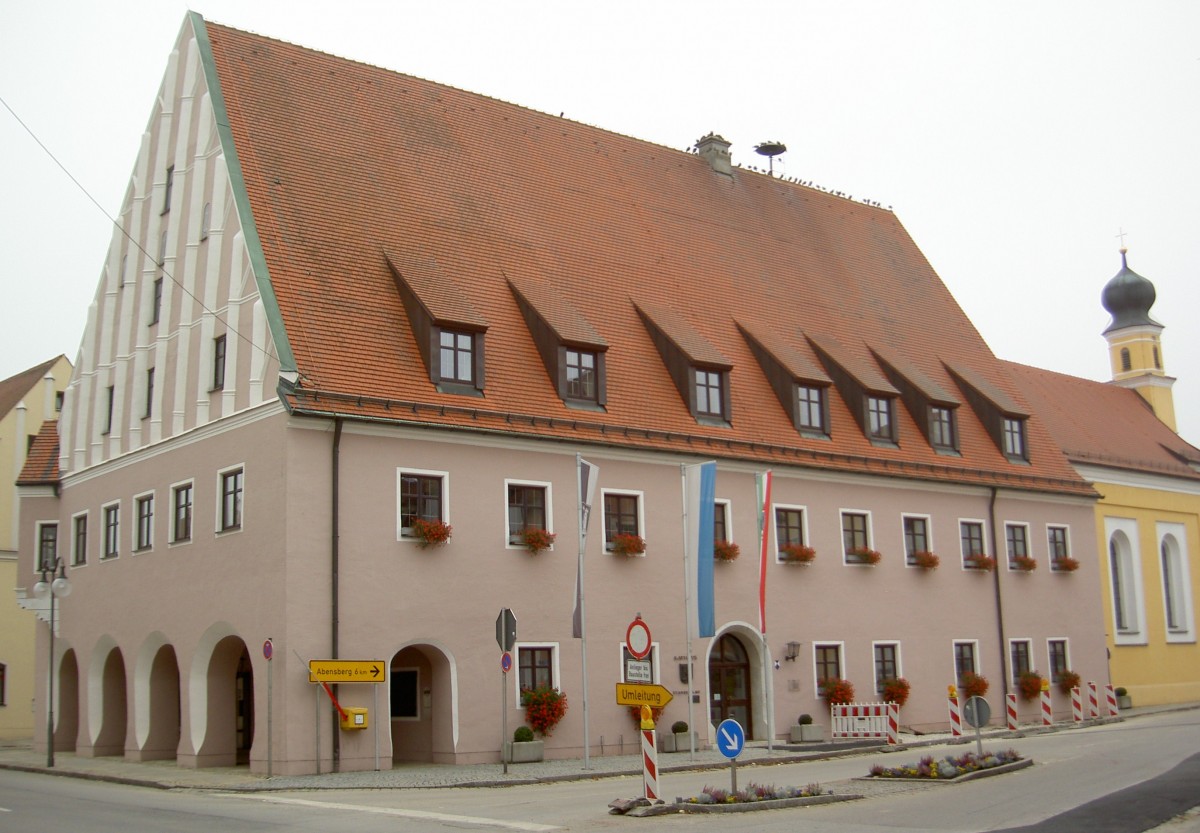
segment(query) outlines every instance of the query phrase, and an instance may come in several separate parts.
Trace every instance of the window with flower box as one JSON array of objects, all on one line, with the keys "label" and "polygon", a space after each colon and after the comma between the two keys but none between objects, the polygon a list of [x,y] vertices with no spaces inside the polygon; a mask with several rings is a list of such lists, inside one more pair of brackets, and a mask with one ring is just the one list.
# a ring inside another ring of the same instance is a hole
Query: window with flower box
[{"label": "window with flower box", "polygon": [[960,520],[960,544],[964,567],[971,569],[982,569],[976,564],[972,563],[973,556],[987,556],[984,534],[984,522],[980,520]]},{"label": "window with flower box", "polygon": [[1009,570],[1023,569],[1021,559],[1030,559],[1028,525],[1016,523],[1005,523],[1005,532],[1006,550]]},{"label": "window with flower box", "polygon": [[1051,570],[1058,570],[1063,569],[1063,563],[1065,559],[1071,559],[1069,540],[1069,530],[1068,526],[1047,525],[1047,534],[1048,551]]},{"label": "window with flower box", "polygon": [[815,643],[813,647],[814,655],[814,667],[816,687],[819,691],[819,685],[822,680],[842,678],[842,657],[843,643]]},{"label": "window with flower box", "polygon": [[811,560],[809,553],[806,508],[802,506],[792,506],[775,504],[774,509],[776,552],[778,562],[803,562]]},{"label": "window with flower box", "polygon": [[900,664],[900,642],[875,642],[873,648],[874,658],[875,686],[874,690],[877,695],[883,694],[883,682],[890,679],[897,679],[902,676]]},{"label": "window with flower box", "polygon": [[1031,647],[1031,641],[1027,639],[1012,639],[1010,643],[1011,680],[1014,687],[1018,687],[1022,675],[1033,671],[1031,659],[1032,654]]},{"label": "window with flower box", "polygon": [[505,485],[507,496],[507,542],[509,546],[523,548],[527,546],[525,535],[527,530],[539,530],[551,532],[550,521],[552,510],[550,499],[550,484],[541,482],[522,482],[505,480]]},{"label": "window with flower box", "polygon": [[517,657],[518,674],[516,676],[518,695],[521,690],[540,688],[558,688],[559,673],[558,668],[558,643],[524,643],[518,642],[514,647]]},{"label": "window with flower box", "polygon": [[955,676],[956,684],[961,687],[963,682],[963,675],[968,672],[977,673],[979,669],[977,655],[977,642],[973,640],[966,640],[953,642]]},{"label": "window with flower box", "polygon": [[413,522],[417,520],[446,522],[449,518],[448,503],[448,487],[449,473],[442,471],[411,469],[397,469],[398,519],[397,540],[419,540],[413,529]]},{"label": "window with flower box", "polygon": [[1049,639],[1047,643],[1048,653],[1050,681],[1053,685],[1059,683],[1061,674],[1070,669],[1067,639]]},{"label": "window with flower box", "polygon": [[871,550],[871,525],[869,512],[842,510],[841,517],[845,564],[868,564],[873,562],[868,554]]},{"label": "window with flower box", "polygon": [[910,566],[918,566],[917,553],[932,551],[929,532],[930,516],[904,515],[902,519],[905,548],[906,564]]},{"label": "window with flower box", "polygon": [[605,548],[610,552],[619,548],[618,536],[631,536],[643,538],[643,493],[631,491],[618,491],[602,490],[602,499],[604,514]]}]

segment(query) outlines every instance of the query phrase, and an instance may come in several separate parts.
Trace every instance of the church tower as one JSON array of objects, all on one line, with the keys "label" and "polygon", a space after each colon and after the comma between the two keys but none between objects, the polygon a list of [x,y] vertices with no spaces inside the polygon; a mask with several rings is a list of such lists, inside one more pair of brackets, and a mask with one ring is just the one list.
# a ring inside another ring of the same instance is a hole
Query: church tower
[{"label": "church tower", "polygon": [[1176,427],[1172,389],[1175,379],[1165,374],[1160,335],[1164,327],[1150,317],[1149,312],[1157,297],[1153,283],[1129,269],[1127,262],[1127,248],[1121,247],[1122,268],[1103,288],[1101,303],[1113,318],[1103,333],[1108,343],[1113,384],[1134,389],[1149,403],[1160,420],[1175,431]]}]

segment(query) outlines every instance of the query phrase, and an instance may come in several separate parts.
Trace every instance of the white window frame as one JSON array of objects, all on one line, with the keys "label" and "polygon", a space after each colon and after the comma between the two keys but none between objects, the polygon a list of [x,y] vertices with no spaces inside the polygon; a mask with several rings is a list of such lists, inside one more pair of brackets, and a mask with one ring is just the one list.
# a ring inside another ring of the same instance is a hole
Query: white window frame
[{"label": "white window frame", "polygon": [[1056,685],[1059,681],[1055,677],[1055,670],[1053,664],[1053,655],[1050,649],[1051,643],[1060,642],[1064,644],[1067,670],[1072,670],[1071,655],[1071,647],[1069,638],[1065,636],[1050,636],[1046,638],[1046,671],[1043,678],[1050,680],[1052,685]]},{"label": "white window frame", "polygon": [[[131,527],[131,555],[137,555],[150,552],[154,550],[155,517],[157,513],[155,494],[154,489],[133,495],[133,508],[134,512]],[[151,510],[147,545],[143,547],[138,547],[141,527],[140,509],[144,500],[149,500]]]},{"label": "white window frame", "polygon": [[[71,557],[70,564],[71,568],[75,569],[87,566],[87,550],[93,537],[93,531],[90,526],[89,512],[85,510],[71,515],[70,536],[71,534],[70,551]],[[76,547],[76,524],[80,518],[84,519],[86,531],[85,551],[82,555],[82,561]]]},{"label": "white window frame", "polygon": [[956,529],[960,552],[960,562],[962,570],[977,570],[978,568],[968,566],[966,562],[967,557],[972,554],[964,551],[963,546],[962,525],[965,523],[975,523],[980,525],[981,531],[981,539],[983,547],[983,555],[991,555],[988,549],[989,545],[988,537],[988,529],[986,520],[977,518],[959,518],[957,522]]},{"label": "white window frame", "polygon": [[[651,644],[650,651],[646,658],[651,661],[652,669],[652,683],[661,685],[660,643],[654,640]],[[625,659],[627,655],[632,659],[624,642],[619,642],[617,646],[617,654],[619,666],[618,678],[621,683],[628,683],[626,676],[626,664]]]},{"label": "white window frame", "polygon": [[726,540],[731,543],[734,543],[736,539],[733,533],[732,520],[731,500],[723,498],[714,498],[714,509],[723,517],[726,534]]},{"label": "white window frame", "polygon": [[1019,568],[1014,565],[1014,558],[1013,554],[1009,552],[1008,541],[1008,530],[1010,527],[1015,528],[1023,528],[1025,535],[1026,557],[1037,559],[1036,558],[1033,547],[1033,542],[1031,534],[1031,526],[1028,522],[1012,521],[1004,521],[1005,547],[1005,551],[1007,566],[1009,571],[1019,571]]},{"label": "white window frame", "polygon": [[1033,640],[1030,638],[1012,638],[1008,640],[1008,655],[1006,658],[1010,684],[1015,688],[1019,688],[1019,676],[1013,660],[1013,647],[1018,644],[1025,644],[1027,649],[1025,654],[1028,658],[1030,666],[1027,670],[1031,672],[1036,671],[1035,662],[1035,656],[1033,650]]},{"label": "white window frame", "polygon": [[[215,482],[216,495],[215,532],[218,536],[225,536],[239,533],[246,528],[247,522],[246,512],[247,472],[244,462],[219,469],[216,475]],[[223,529],[224,492],[223,485],[224,477],[240,470],[242,475],[241,493],[241,505],[239,514],[238,525]],[[193,511],[193,521],[196,516]]]},{"label": "white window frame", "polygon": [[[101,562],[117,560],[120,554],[119,548],[120,532],[120,520],[121,502],[117,500],[102,505],[100,510],[101,540],[99,549]],[[108,549],[108,513],[110,509],[115,511],[117,523],[115,537],[116,552],[109,554]]]},{"label": "white window frame", "polygon": [[1064,531],[1064,539],[1066,543],[1066,557],[1073,558],[1073,547],[1071,539],[1071,533],[1069,524],[1057,523],[1047,523],[1045,526],[1046,533],[1044,537],[1047,548],[1047,564],[1052,571],[1062,571],[1060,567],[1056,566],[1056,561],[1053,553],[1050,548],[1049,539],[1049,533],[1051,529],[1059,529]]},{"label": "white window frame", "polygon": [[[637,533],[643,540],[647,540],[645,522],[645,493],[641,490],[615,489],[602,488],[600,501],[601,515],[601,534],[602,546],[607,553],[612,551],[607,535],[606,510],[606,496],[611,495],[636,497],[637,501],[638,529]],[[644,552],[635,557],[646,557]]]},{"label": "white window frame", "polygon": [[[509,486],[539,488],[543,489],[545,496],[546,531],[554,535],[552,486],[552,482],[505,478],[504,482],[503,495],[503,540],[506,549],[517,550],[522,550],[526,549],[524,544],[519,542],[515,543],[511,542],[509,537],[508,498]],[[554,545],[549,546],[550,551],[554,551]]]},{"label": "white window frame", "polygon": [[816,656],[817,648],[836,647],[838,654],[839,675],[841,679],[847,679],[845,642],[841,640],[822,640],[816,639],[812,641],[811,652],[811,669],[813,673],[814,691],[819,694],[819,685],[822,678],[819,675]]},{"label": "white window frame", "polygon": [[560,643],[556,641],[519,641],[514,643],[512,651],[513,662],[512,679],[513,692],[515,697],[514,701],[519,707],[521,694],[520,677],[520,653],[522,649],[549,649],[551,653],[551,661],[552,687],[563,692],[560,664]]},{"label": "white window frame", "polygon": [[402,498],[402,478],[406,474],[424,477],[433,477],[440,478],[442,482],[441,495],[441,520],[445,523],[450,524],[450,476],[449,471],[420,469],[413,467],[397,467],[396,472],[395,513],[396,533],[396,540],[400,542],[419,543],[420,539],[410,534],[406,535],[402,526],[401,502]]},{"label": "white window frame", "polygon": [[[1105,532],[1103,541],[1104,571],[1108,581],[1108,601],[1114,644],[1121,645],[1147,645],[1146,607],[1141,566],[1140,544],[1137,520],[1105,516],[1104,521]],[[1119,577],[1113,575],[1110,545],[1116,536],[1120,536],[1119,541],[1123,541],[1126,549],[1118,547],[1121,572],[1121,595],[1129,604],[1127,610],[1131,624],[1124,629],[1117,629],[1116,595],[1111,582]]]},{"label": "white window frame", "polygon": [[809,509],[804,505],[777,503],[772,503],[769,520],[769,533],[774,541],[775,563],[785,563],[781,553],[781,546],[777,530],[776,520],[777,510],[792,511],[799,511],[801,515],[802,545],[812,547],[809,526]]},{"label": "white window frame", "polygon": [[958,680],[957,645],[970,645],[973,647],[972,654],[974,661],[973,673],[980,674],[981,662],[979,639],[952,639],[951,662],[951,680]]},{"label": "white window frame", "polygon": [[[418,722],[423,718],[421,677],[420,668],[416,666],[405,666],[394,668],[389,668],[388,675],[389,715],[392,722]],[[416,672],[416,716],[404,716],[391,714],[391,687],[393,678],[397,672],[410,672]]]},{"label": "white window frame", "polygon": [[844,521],[845,515],[861,515],[866,517],[866,548],[875,549],[874,543],[875,539],[873,529],[873,518],[870,510],[843,508],[839,511],[839,526],[838,531],[840,548],[842,553],[844,566],[852,566],[867,567],[874,566],[867,562],[859,562],[849,561],[845,545],[844,531],[845,527]]},{"label": "white window frame", "polygon": [[1183,620],[1182,624],[1173,629],[1166,626],[1166,595],[1168,591],[1166,576],[1162,576],[1163,606],[1163,617],[1167,643],[1192,643],[1196,641],[1195,610],[1190,573],[1186,529],[1182,523],[1158,522],[1156,526],[1157,549],[1159,557],[1160,569],[1162,562],[1162,549],[1168,538],[1173,539],[1174,549],[1173,560],[1178,570],[1176,592],[1176,605],[1181,611]]},{"label": "white window frame", "polygon": [[931,515],[916,513],[901,513],[901,522],[900,537],[902,544],[903,552],[906,567],[918,567],[918,565],[910,560],[911,554],[907,552],[907,538],[905,524],[908,519],[916,519],[925,521],[926,539],[929,552],[936,552],[933,541],[933,527]]},{"label": "white window frame", "polygon": [[[169,532],[168,547],[184,546],[192,543],[196,537],[196,488],[194,479],[190,479],[169,485],[170,503]],[[176,538],[176,495],[178,490],[190,486],[192,499],[191,506],[190,537],[183,539]]]},{"label": "white window frame", "polygon": [[43,563],[42,544],[42,530],[47,527],[55,527],[55,558],[61,558],[60,554],[62,546],[60,525],[57,520],[45,520],[36,522],[35,536],[35,547],[34,572],[40,575]]},{"label": "white window frame", "polygon": [[882,695],[882,684],[883,680],[879,678],[877,673],[876,652],[876,648],[882,646],[889,646],[894,647],[895,651],[896,673],[897,678],[903,677],[903,663],[901,645],[900,640],[873,640],[871,656],[872,660],[872,672],[874,679],[874,692],[877,697]]}]

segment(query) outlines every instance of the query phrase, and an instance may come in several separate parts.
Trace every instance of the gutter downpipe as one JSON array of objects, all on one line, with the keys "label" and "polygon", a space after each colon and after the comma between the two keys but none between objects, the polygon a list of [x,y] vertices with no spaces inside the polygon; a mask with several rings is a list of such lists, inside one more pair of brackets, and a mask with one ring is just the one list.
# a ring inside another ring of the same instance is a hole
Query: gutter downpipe
[{"label": "gutter downpipe", "polygon": [[[334,434],[332,446],[331,502],[331,631],[332,659],[339,659],[339,507],[340,487],[339,483],[340,463],[340,446],[343,424],[341,417],[334,417]],[[338,711],[332,710],[333,737],[332,742],[332,772],[340,772],[340,723]],[[337,684],[333,683],[333,690],[335,699],[337,695]]]},{"label": "gutter downpipe", "polygon": [[998,487],[992,486],[990,490],[989,514],[990,518],[990,534],[992,550],[996,558],[996,567],[994,571],[994,587],[996,606],[997,628],[1000,646],[1000,655],[1004,700],[1006,704],[1009,691],[1009,659],[1007,655],[1000,580],[1001,562],[1000,553],[998,547],[996,506]]}]

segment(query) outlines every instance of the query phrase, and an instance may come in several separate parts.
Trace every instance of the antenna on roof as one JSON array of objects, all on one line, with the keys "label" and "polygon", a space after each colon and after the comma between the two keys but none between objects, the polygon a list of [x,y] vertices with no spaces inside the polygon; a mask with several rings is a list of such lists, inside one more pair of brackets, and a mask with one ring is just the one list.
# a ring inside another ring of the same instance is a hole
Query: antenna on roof
[{"label": "antenna on roof", "polygon": [[775,141],[767,141],[756,145],[754,149],[756,153],[768,157],[769,161],[769,175],[773,177],[773,161],[775,157],[787,151],[786,145],[781,142]]}]

